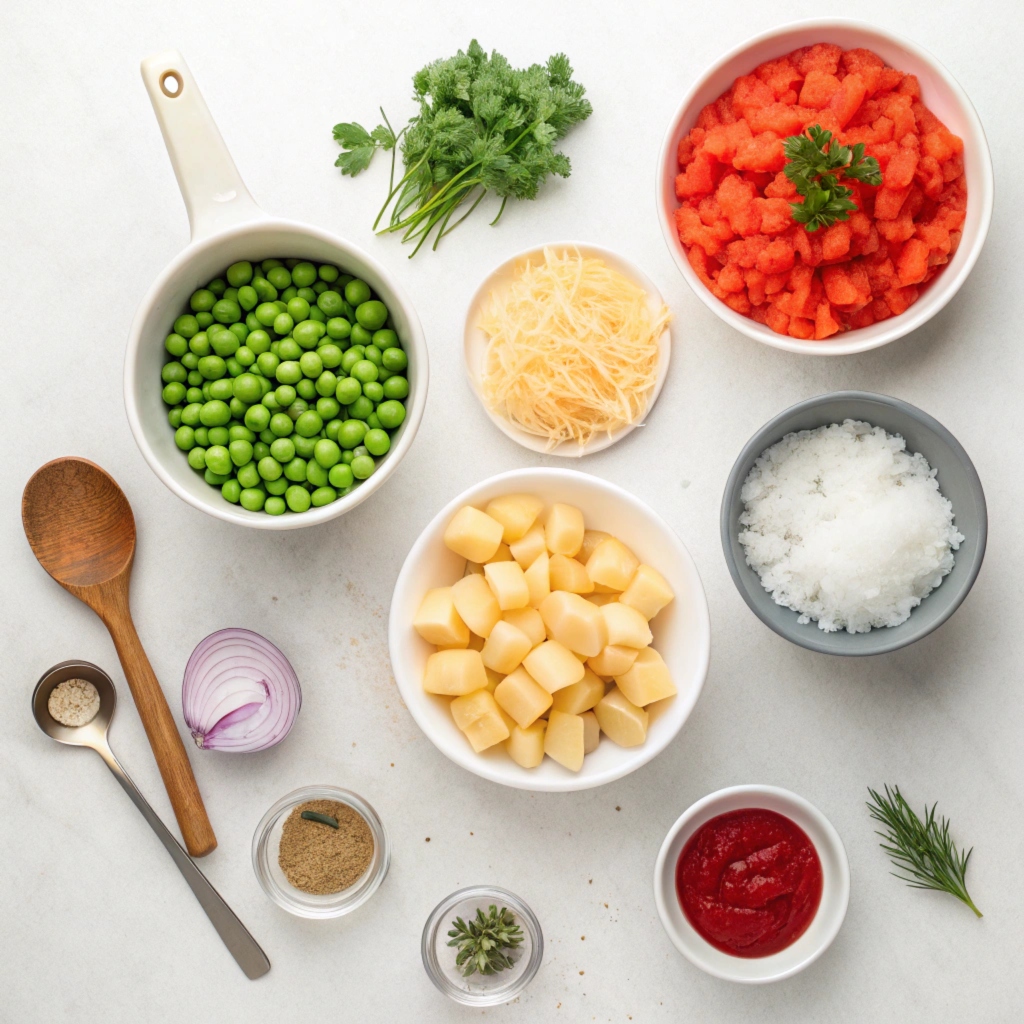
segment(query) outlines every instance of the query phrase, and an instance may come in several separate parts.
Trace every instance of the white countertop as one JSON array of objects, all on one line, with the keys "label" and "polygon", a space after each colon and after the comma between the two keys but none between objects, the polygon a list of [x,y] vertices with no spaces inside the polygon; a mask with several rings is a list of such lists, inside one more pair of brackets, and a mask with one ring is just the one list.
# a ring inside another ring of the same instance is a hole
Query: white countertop
[{"label": "white countertop", "polygon": [[[885,349],[842,360],[800,358],[760,346],[727,328],[690,293],[667,254],[654,212],[654,163],[665,125],[696,73],[747,35],[820,11],[820,4],[544,2],[225,3],[103,4],[5,4],[0,15],[0,248],[3,440],[0,813],[0,1022],[127,1022],[337,1020],[434,1022],[477,1019],[433,990],[419,961],[420,930],[433,905],[458,886],[491,882],[518,892],[540,917],[548,947],[539,975],[517,1003],[486,1014],[507,1021],[1008,1021],[1020,1018],[1018,967],[1024,909],[1021,657],[1022,480],[1020,290],[1021,219],[1009,220],[1016,170],[1024,161],[1019,106],[1020,20],[1009,3],[864,2],[854,13],[912,37],[942,59],[971,96],[989,132],[1001,197],[985,251],[959,296],[925,328]],[[676,316],[670,378],[647,426],[579,467],[632,489],[665,517],[689,546],[705,582],[713,626],[712,666],[702,698],[677,741],[647,767],[601,790],[550,796],[498,788],[452,765],[422,736],[398,698],[387,660],[386,619],[391,589],[408,547],[438,508],[471,483],[508,468],[557,462],[519,449],[489,424],[461,370],[462,313],[483,272],[525,246],[573,237],[609,246],[636,260],[661,287]],[[138,69],[141,58],[170,46],[182,49],[253,195],[270,212],[318,224],[355,241],[400,275],[423,320],[431,351],[430,399],[413,448],[386,488],[348,515],[321,528],[278,534],[233,528],[185,505],[158,482],[136,449],[122,407],[122,358],[131,316],[153,279],[187,241],[187,220]],[[730,581],[717,537],[720,493],[736,453],[761,423],[797,400],[837,388],[875,389],[915,403],[945,423],[972,455],[988,494],[991,530],[987,559],[972,594],[945,627],[903,652],[866,660],[834,660],[791,647],[753,618]],[[266,949],[274,969],[251,984],[232,962],[163,849],[96,755],[53,745],[33,725],[28,697],[41,672],[64,658],[91,659],[111,672],[122,698],[111,739],[127,770],[173,829],[171,811],[108,636],[94,615],[51,581],[33,559],[20,530],[19,492],[35,467],[65,453],[90,457],[112,473],[132,501],[139,532],[132,605],[141,636],[180,722],[179,678],[194,644],[217,627],[245,626],[275,638],[299,671],[306,701],[293,733],[277,749],[254,755],[191,754],[221,846],[200,865]],[[511,206],[493,230],[481,210],[435,253],[406,262],[407,249],[369,230],[386,187],[384,160],[353,182],[334,171],[333,123],[406,117],[412,72],[476,37],[522,66],[565,49],[596,111],[566,142],[574,176],[547,186],[540,201]],[[853,890],[846,924],[826,956],[794,980],[744,989],[703,975],[675,952],[656,917],[651,884],[654,859],[667,828],[692,801],[719,787],[744,782],[776,783],[805,795],[833,821],[849,851]],[[297,920],[269,903],[250,866],[250,837],[267,807],[288,790],[318,781],[354,788],[376,806],[394,840],[393,867],[381,891],[356,914],[329,923]],[[864,806],[867,787],[897,782],[916,806],[937,799],[959,842],[976,846],[968,878],[983,921],[948,896],[909,890],[890,876]]]}]

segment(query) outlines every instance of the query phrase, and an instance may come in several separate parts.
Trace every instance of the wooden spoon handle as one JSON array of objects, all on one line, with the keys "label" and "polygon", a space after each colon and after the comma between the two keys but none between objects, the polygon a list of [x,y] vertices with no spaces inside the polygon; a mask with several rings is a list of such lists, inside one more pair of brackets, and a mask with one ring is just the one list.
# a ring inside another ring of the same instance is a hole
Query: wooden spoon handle
[{"label": "wooden spoon handle", "polygon": [[140,641],[133,623],[125,593],[123,602],[118,600],[116,610],[108,608],[102,618],[110,633],[157,763],[186,847],[192,857],[201,857],[213,851],[217,842],[183,744],[163,692]]}]

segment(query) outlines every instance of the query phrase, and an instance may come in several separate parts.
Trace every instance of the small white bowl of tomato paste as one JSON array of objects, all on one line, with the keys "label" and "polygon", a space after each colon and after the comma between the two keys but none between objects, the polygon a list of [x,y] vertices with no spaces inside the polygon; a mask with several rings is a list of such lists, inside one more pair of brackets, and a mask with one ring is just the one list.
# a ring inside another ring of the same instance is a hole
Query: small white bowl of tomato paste
[{"label": "small white bowl of tomato paste", "polygon": [[697,801],[675,822],[664,840],[656,862],[654,884],[657,909],[668,936],[683,955],[702,970],[723,980],[751,984],[780,981],[802,971],[821,956],[841,929],[849,902],[850,874],[846,851],[836,829],[815,806],[791,791],[769,786],[743,785],[720,790]]},{"label": "small white bowl of tomato paste", "polygon": [[[677,109],[664,139],[657,170],[657,208],[664,236],[675,262],[697,296],[720,318],[756,341],[800,354],[845,355],[877,348],[911,332],[942,310],[965,281],[980,254],[990,224],[994,189],[991,157],[983,127],[968,97],[949,72],[933,55],[902,37],[856,20],[824,19],[786,25],[750,39],[727,53],[698,78]],[[849,159],[827,179],[828,165],[809,152],[789,154],[786,139],[816,136],[816,127],[831,134],[814,142],[821,155],[849,150]],[[820,212],[810,194],[815,188],[826,201]],[[864,145],[859,159],[853,147]]]}]

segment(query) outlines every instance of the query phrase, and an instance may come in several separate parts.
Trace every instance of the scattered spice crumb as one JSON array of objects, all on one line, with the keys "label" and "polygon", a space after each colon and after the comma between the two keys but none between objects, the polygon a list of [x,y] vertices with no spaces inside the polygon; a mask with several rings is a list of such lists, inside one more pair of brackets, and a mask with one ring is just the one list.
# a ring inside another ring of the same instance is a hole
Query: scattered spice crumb
[{"label": "scattered spice crumb", "polygon": [[395,765],[394,762],[390,763],[391,768],[392,767],[396,766]]},{"label": "scattered spice crumb", "polygon": [[584,970],[580,970],[579,973],[581,976],[585,974]]},{"label": "scattered spice crumb", "polygon": [[607,902],[603,903],[603,905],[607,910],[609,908],[609,904]]},{"label": "scattered spice crumb", "polygon": [[424,841],[429,843],[431,840],[431,838],[430,837],[426,837]]},{"label": "scattered spice crumb", "polygon": [[277,600],[278,602],[278,597],[276,596],[272,596],[271,600],[276,602]]},{"label": "scattered spice crumb", "polygon": [[471,836],[475,834],[474,833],[473,831],[469,831],[471,832],[469,833]]},{"label": "scattered spice crumb", "polygon": [[581,941],[585,941],[585,935],[581,935]]},{"label": "scattered spice crumb", "polygon": [[589,879],[588,882],[588,884],[592,884],[593,883],[593,879]]},{"label": "scattered spice crumb", "polygon": [[621,811],[621,806],[616,805],[615,809],[617,812]]}]

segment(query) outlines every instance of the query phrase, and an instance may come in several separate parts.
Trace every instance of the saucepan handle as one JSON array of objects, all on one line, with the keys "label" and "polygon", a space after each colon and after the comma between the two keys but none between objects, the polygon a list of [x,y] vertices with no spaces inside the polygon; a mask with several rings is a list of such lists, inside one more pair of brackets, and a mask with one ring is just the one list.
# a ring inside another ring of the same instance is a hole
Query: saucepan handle
[{"label": "saucepan handle", "polygon": [[142,60],[141,70],[188,213],[193,242],[235,225],[264,219],[264,215],[247,189],[187,65],[178,51],[168,50]]}]

